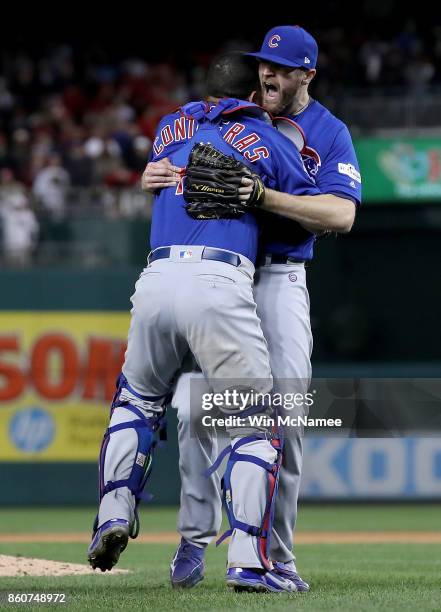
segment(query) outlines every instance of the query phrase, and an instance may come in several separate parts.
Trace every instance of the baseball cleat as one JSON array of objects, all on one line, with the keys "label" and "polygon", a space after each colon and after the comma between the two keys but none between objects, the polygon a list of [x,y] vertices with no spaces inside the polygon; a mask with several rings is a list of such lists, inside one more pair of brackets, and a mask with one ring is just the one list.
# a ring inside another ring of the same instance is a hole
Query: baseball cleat
[{"label": "baseball cleat", "polygon": [[129,536],[129,522],[123,519],[111,519],[100,526],[94,534],[90,545],[88,549],[88,560],[93,569],[99,568],[103,572],[110,569],[118,562],[120,554],[126,548]]},{"label": "baseball cleat", "polygon": [[271,571],[267,571],[263,573],[256,569],[236,568],[231,568],[227,570],[226,581],[228,586],[232,588],[237,592],[245,591],[248,592],[272,592],[276,593],[289,592],[296,592],[296,587],[293,582],[285,579]]},{"label": "baseball cleat", "polygon": [[177,550],[170,566],[170,577],[173,588],[191,588],[204,579],[204,560],[205,548],[201,548],[181,538],[181,542]]},{"label": "baseball cleat", "polygon": [[274,562],[274,572],[278,575],[295,584],[296,588],[298,592],[308,592],[310,589],[310,585],[302,579],[296,571],[288,568],[284,563]]}]

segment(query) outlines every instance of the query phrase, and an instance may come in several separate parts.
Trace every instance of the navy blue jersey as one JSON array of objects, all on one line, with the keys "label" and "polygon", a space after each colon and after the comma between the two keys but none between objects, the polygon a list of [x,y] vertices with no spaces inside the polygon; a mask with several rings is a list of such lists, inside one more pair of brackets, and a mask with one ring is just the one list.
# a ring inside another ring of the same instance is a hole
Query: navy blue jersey
[{"label": "navy blue jersey", "polygon": [[[305,170],[300,155],[290,140],[273,128],[268,116],[260,107],[248,102],[230,99],[221,99],[217,105],[210,106],[204,102],[192,102],[162,119],[158,127],[154,142],[152,160],[157,161],[167,156],[173,165],[186,166],[192,148],[196,142],[210,143],[223,152],[243,161],[261,176],[267,187],[293,194],[315,195],[319,192]],[[183,187],[182,182],[176,187],[163,188],[154,198],[151,234],[151,248],[176,244],[202,245],[230,250],[244,255],[254,262],[256,258],[259,234],[259,226],[254,214],[248,213],[239,219],[201,220],[192,219],[185,211],[185,201],[182,194]]]},{"label": "navy blue jersey", "polygon": [[[351,200],[356,204],[361,203],[361,180],[358,163],[350,135],[348,130],[344,123],[338,119],[317,101],[312,100],[308,107],[301,114],[294,116],[290,116],[302,129],[305,134],[307,146],[302,154],[303,161],[308,174],[315,182],[321,193],[331,194]],[[297,223],[276,215],[268,216],[263,237],[263,247],[266,253],[283,253],[293,257],[307,260],[312,259],[315,236],[303,228]]]}]

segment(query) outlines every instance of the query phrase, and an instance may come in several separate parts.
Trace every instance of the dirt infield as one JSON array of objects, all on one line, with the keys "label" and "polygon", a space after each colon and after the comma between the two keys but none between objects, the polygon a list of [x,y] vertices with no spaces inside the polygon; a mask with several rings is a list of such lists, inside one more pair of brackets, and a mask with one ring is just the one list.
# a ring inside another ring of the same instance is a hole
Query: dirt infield
[{"label": "dirt infield", "polygon": [[[89,566],[64,562],[58,562],[49,560],[6,555],[0,555],[0,577],[48,576],[58,576],[75,575],[94,574],[101,575],[103,572],[95,572]],[[117,574],[128,573],[128,570],[112,570],[112,574],[119,573]]]},{"label": "dirt infield", "polygon": [[[379,543],[392,543],[441,544],[441,532],[407,531],[363,531],[349,532],[327,531],[317,532],[298,532],[295,539],[296,544],[346,544]],[[33,543],[38,542],[59,543],[90,543],[90,533],[18,533],[16,534],[0,534],[0,543]],[[160,532],[141,535],[137,538],[137,542],[153,544],[177,544],[180,540],[180,536],[175,532]]]}]

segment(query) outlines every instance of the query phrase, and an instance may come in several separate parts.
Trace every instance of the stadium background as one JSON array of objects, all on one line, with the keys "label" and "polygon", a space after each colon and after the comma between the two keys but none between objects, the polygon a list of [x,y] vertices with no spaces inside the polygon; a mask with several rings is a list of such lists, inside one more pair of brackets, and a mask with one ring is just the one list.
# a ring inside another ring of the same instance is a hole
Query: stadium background
[{"label": "stadium background", "polygon": [[[241,15],[222,19],[222,27],[203,28],[179,12],[165,25],[124,17],[118,30],[86,24],[80,34],[70,23],[57,30],[34,30],[26,23],[20,34],[6,34],[0,62],[0,203],[1,230],[0,288],[0,457],[2,477],[1,505],[94,504],[96,497],[96,456],[124,347],[132,288],[147,255],[151,202],[138,188],[158,119],[181,102],[202,96],[204,70],[213,56],[224,49],[255,49],[271,24],[293,22],[292,14],[253,15],[252,29]],[[439,314],[439,249],[441,215],[441,23],[421,17],[401,16],[396,2],[363,2],[356,13],[349,3],[326,3],[314,17],[300,9],[294,19],[317,36],[320,48],[318,71],[311,93],[348,124],[354,139],[364,180],[364,202],[350,235],[320,239],[308,273],[314,341],[313,364],[315,376],[337,378],[437,378],[441,361]],[[441,499],[441,447],[438,417],[427,428],[423,416],[406,412],[407,436],[392,439],[375,423],[378,436],[332,439],[307,438],[303,500],[432,500]],[[159,450],[150,488],[156,504],[177,504],[179,488],[174,412],[170,410],[168,447]],[[407,471],[398,481],[396,476],[404,462]]]},{"label": "stadium background", "polygon": [[[151,5],[95,6],[68,5],[61,7],[4,7],[0,60],[0,498],[0,608],[7,592],[65,592],[70,606],[82,610],[115,609],[286,610],[287,599],[228,593],[224,585],[225,546],[207,548],[206,581],[190,592],[174,592],[168,584],[168,567],[179,540],[175,530],[179,483],[174,410],[169,413],[169,442],[158,451],[149,489],[155,499],[141,508],[141,535],[124,553],[118,565],[129,574],[72,575],[68,563],[84,564],[96,505],[97,452],[124,349],[132,288],[147,256],[151,204],[138,187],[158,118],[183,101],[200,96],[205,67],[216,53],[225,49],[256,49],[269,26],[296,22],[315,34],[320,45],[319,70],[311,92],[350,126],[364,177],[364,202],[350,235],[321,239],[308,272],[314,340],[313,375],[345,403],[353,387],[384,391],[379,411],[363,411],[353,401],[354,424],[347,436],[315,431],[306,437],[305,466],[295,545],[299,571],[313,586],[307,597],[295,596],[295,607],[316,610],[439,609],[441,462],[439,393],[440,331],[439,243],[441,223],[441,18],[422,1],[410,10],[395,0],[362,0],[358,3],[331,0],[286,11],[244,5],[184,4],[153,14]],[[36,575],[49,563],[45,576]]]}]

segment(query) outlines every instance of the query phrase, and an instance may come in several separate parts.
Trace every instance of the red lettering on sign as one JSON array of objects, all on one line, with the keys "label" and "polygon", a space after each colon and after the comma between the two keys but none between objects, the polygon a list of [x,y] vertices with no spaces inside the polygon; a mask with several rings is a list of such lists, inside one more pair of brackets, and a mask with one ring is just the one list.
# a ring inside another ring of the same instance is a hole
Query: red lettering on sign
[{"label": "red lettering on sign", "polygon": [[428,150],[429,168],[429,181],[434,182],[438,181],[441,174],[441,162],[438,150]]},{"label": "red lettering on sign", "polygon": [[[24,375],[18,366],[0,360],[0,401],[9,401],[19,397],[25,388],[26,380]],[[12,336],[8,337],[0,337],[0,353],[7,352],[18,354],[20,351],[19,341],[17,337]]]},{"label": "red lettering on sign", "polygon": [[85,366],[85,376],[83,394],[83,399],[100,399],[111,400],[115,392],[115,382],[122,368],[126,346],[125,342],[106,339],[89,338],[88,347],[88,357]]},{"label": "red lettering on sign", "polygon": [[[51,400],[63,399],[70,395],[74,389],[77,383],[79,371],[79,359],[76,347],[73,341],[65,335],[55,333],[44,335],[38,340],[34,346],[31,357],[31,379],[34,386],[38,393],[45,398]],[[50,368],[56,363],[58,372],[54,375]]]}]

